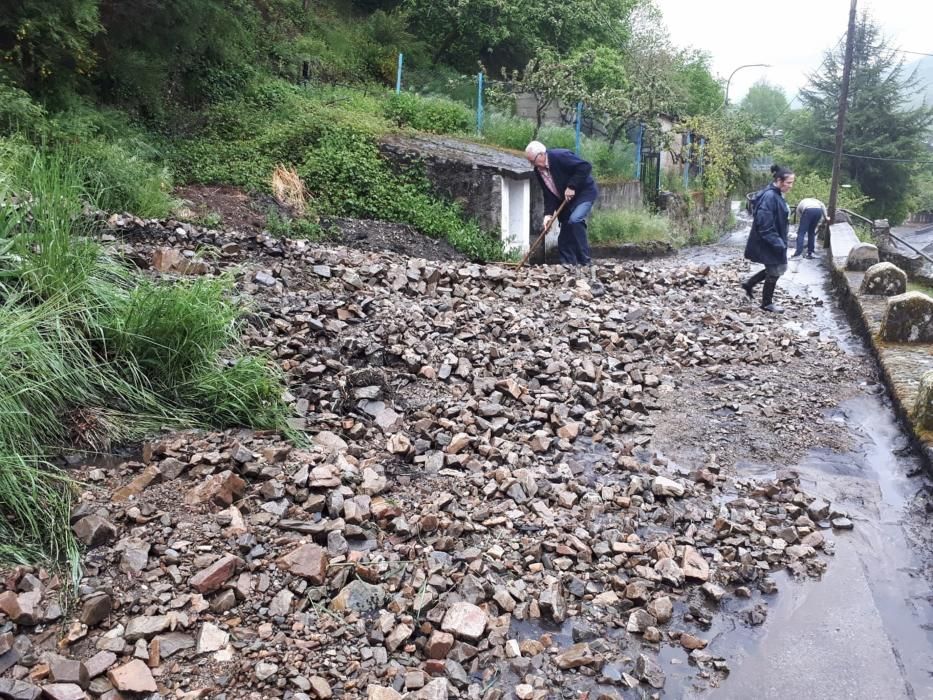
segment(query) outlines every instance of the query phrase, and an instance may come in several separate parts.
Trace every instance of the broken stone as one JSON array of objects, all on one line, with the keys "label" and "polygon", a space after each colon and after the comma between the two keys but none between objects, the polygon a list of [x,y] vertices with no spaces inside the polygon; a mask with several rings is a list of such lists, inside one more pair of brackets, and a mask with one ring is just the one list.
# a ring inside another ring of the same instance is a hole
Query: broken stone
[{"label": "broken stone", "polygon": [[108,671],[108,679],[118,691],[130,693],[149,693],[156,692],[158,688],[150,670],[144,662],[137,658],[123,665]]},{"label": "broken stone", "polygon": [[117,660],[116,654],[108,651],[100,651],[89,659],[83,663],[85,667],[89,678],[92,679],[105,673]]},{"label": "broken stone", "polygon": [[557,667],[563,670],[567,670],[595,664],[596,658],[592,653],[588,643],[580,643],[572,646],[559,654],[554,658],[554,662]]},{"label": "broken stone", "polygon": [[659,689],[663,688],[665,683],[665,675],[659,666],[650,658],[641,653],[637,658],[635,668],[633,673],[636,678],[648,684],[654,688]]},{"label": "broken stone", "polygon": [[91,548],[107,544],[115,540],[117,533],[116,527],[111,523],[102,517],[95,515],[88,515],[77,521],[72,527],[74,533],[78,540],[82,542],[87,547]]},{"label": "broken stone", "polygon": [[19,625],[32,626],[38,623],[39,619],[37,607],[41,599],[41,591],[35,590],[22,593],[18,595],[8,590],[0,594],[0,610],[11,620]]},{"label": "broken stone", "polygon": [[425,647],[425,652],[428,658],[433,659],[442,659],[446,658],[454,644],[455,639],[452,634],[435,630],[431,635]]},{"label": "broken stone", "polygon": [[210,502],[220,506],[229,506],[242,495],[246,487],[246,482],[231,471],[227,470],[216,474],[209,476],[197,486],[185,495],[185,504],[194,505]]},{"label": "broken stone", "polygon": [[690,578],[702,581],[707,581],[709,577],[709,566],[705,559],[693,547],[686,545],[684,549],[682,564],[683,573],[686,578]]},{"label": "broken stone", "polygon": [[545,582],[545,588],[539,597],[538,604],[543,614],[550,616],[555,622],[562,623],[566,618],[567,610],[562,588],[558,579],[551,579]]},{"label": "broken stone", "polygon": [[134,642],[139,639],[148,639],[168,629],[171,625],[171,618],[167,615],[161,615],[157,616],[138,616],[130,619],[127,623],[124,635],[125,639],[130,642]]},{"label": "broken stone", "polygon": [[7,678],[0,678],[0,695],[6,700],[37,700],[42,694],[42,689],[30,683],[19,680]]},{"label": "broken stone", "polygon": [[85,600],[83,604],[79,618],[81,622],[89,627],[93,627],[99,624],[108,618],[111,613],[112,607],[112,601],[109,595],[105,594],[96,594]]},{"label": "broken stone", "polygon": [[206,568],[197,573],[190,579],[189,584],[200,593],[210,593],[220,588],[236,571],[244,562],[236,555],[225,555]]},{"label": "broken stone", "polygon": [[308,543],[300,545],[289,553],[278,559],[276,563],[278,567],[295,575],[307,578],[313,585],[322,585],[326,577],[328,558],[324,549],[317,545]]},{"label": "broken stone", "polygon": [[330,606],[332,610],[341,611],[349,610],[360,613],[377,610],[384,604],[386,593],[382,586],[368,584],[356,578],[345,586],[331,602]]},{"label": "broken stone", "polygon": [[197,639],[197,643],[196,650],[198,654],[212,653],[218,651],[226,646],[229,640],[229,634],[210,622],[204,622],[201,626]]},{"label": "broken stone", "polygon": [[55,655],[50,655],[48,659],[49,675],[50,680],[57,684],[73,684],[77,686],[82,690],[87,688],[90,681],[89,673],[84,664],[79,661],[69,659]]},{"label": "broken stone", "polygon": [[71,683],[51,683],[42,687],[43,696],[49,700],[88,700],[88,696],[79,685]]},{"label": "broken stone", "polygon": [[465,602],[453,603],[445,614],[442,623],[442,630],[452,634],[458,638],[473,642],[478,641],[482,636],[487,624],[486,613],[478,606]]},{"label": "broken stone", "polygon": [[662,476],[656,476],[652,483],[652,491],[655,495],[667,497],[682,497],[685,492],[685,486],[675,481]]}]

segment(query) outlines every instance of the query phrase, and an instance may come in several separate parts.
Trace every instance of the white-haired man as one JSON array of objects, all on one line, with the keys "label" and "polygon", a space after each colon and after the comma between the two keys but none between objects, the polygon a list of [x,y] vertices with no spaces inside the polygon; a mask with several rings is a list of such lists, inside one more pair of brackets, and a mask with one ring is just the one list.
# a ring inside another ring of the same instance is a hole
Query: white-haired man
[{"label": "white-haired man", "polygon": [[540,141],[531,141],[525,149],[525,155],[534,168],[543,193],[545,214],[544,225],[548,223],[564,199],[568,202],[558,219],[561,227],[558,239],[558,249],[561,262],[568,266],[591,266],[590,248],[588,242],[586,220],[598,195],[598,189],[591,173],[592,165],[567,149],[548,149]]}]

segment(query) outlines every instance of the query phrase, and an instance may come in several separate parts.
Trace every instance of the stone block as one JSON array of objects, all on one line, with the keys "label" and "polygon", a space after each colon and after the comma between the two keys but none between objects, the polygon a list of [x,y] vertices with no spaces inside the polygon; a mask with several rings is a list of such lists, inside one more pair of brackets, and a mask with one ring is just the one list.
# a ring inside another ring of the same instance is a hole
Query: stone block
[{"label": "stone block", "polygon": [[882,262],[871,266],[866,271],[859,290],[860,294],[892,296],[903,294],[907,289],[907,277],[905,272],[892,263],[888,262]]},{"label": "stone block", "polygon": [[879,262],[879,255],[877,246],[866,243],[861,243],[852,247],[848,255],[846,265],[846,270],[853,271],[864,271],[868,269]]},{"label": "stone block", "polygon": [[933,371],[928,371],[923,375],[921,379],[913,412],[913,418],[920,430],[929,431],[933,430]]},{"label": "stone block", "polygon": [[919,292],[909,292],[889,298],[887,307],[882,318],[880,335],[882,340],[888,342],[915,343],[933,343],[933,299],[927,295]]}]

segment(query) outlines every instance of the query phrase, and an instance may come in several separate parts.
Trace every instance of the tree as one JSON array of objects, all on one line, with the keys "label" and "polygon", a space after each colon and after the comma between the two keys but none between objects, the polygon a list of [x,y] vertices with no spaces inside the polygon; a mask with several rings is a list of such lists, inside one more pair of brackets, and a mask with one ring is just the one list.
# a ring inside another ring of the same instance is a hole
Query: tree
[{"label": "tree", "polygon": [[[907,212],[911,177],[914,167],[903,161],[918,159],[924,152],[922,137],[933,122],[933,109],[926,107],[908,108],[911,93],[918,88],[915,74],[904,75],[903,61],[890,47],[869,15],[861,14],[855,33],[846,126],[842,167],[845,176],[858,184],[862,192],[873,200],[865,209],[866,216],[900,222]],[[810,77],[810,85],[801,91],[801,99],[806,109],[790,134],[792,139],[807,146],[801,153],[803,160],[825,171],[831,168],[835,122],[843,73],[844,45],[825,54],[820,72]]]},{"label": "tree", "polygon": [[92,45],[93,38],[102,30],[99,14],[99,0],[30,0],[26,2],[5,3],[0,16],[0,71],[4,65],[14,81],[32,93],[47,93],[53,88],[72,84],[90,73],[97,60]]},{"label": "tree", "polygon": [[627,36],[628,17],[640,0],[602,0],[597,4],[589,0],[566,0],[556,3],[545,0],[453,0],[446,2],[431,0],[404,0],[402,7],[411,19],[413,33],[432,47],[433,63],[445,62],[463,71],[472,71],[479,61],[496,73],[502,68],[513,70],[522,68],[542,50],[551,50],[562,56],[567,56],[589,39],[604,45],[620,46]]},{"label": "tree", "polygon": [[674,54],[673,83],[675,90],[675,113],[679,115],[692,116],[712,113],[723,104],[723,88],[713,76],[709,66],[710,58],[705,52],[686,50]]},{"label": "tree", "polygon": [[580,99],[586,89],[570,62],[559,58],[553,51],[543,50],[527,64],[523,71],[514,70],[510,72],[503,70],[503,80],[501,84],[490,86],[490,98],[499,101],[513,98],[515,94],[528,93],[534,97],[536,116],[533,138],[537,138],[544,116],[551,105],[557,103],[571,104]]},{"label": "tree", "polygon": [[779,87],[772,85],[762,78],[752,86],[741,103],[740,109],[750,116],[753,123],[763,129],[772,128],[780,117],[788,108],[788,101],[783,90]]},{"label": "tree", "polygon": [[662,17],[653,5],[642,5],[632,14],[630,36],[625,48],[627,76],[630,84],[629,99],[633,106],[632,112],[639,121],[652,120],[661,112],[677,116],[687,116],[711,113],[722,104],[723,90],[709,70],[709,56],[703,52],[679,49],[674,46],[663,27]]},{"label": "tree", "polygon": [[[711,115],[702,115],[685,118],[681,124],[681,129],[694,135],[694,144],[703,139],[702,159],[703,171],[702,185],[705,197],[710,202],[732,193],[739,184],[747,179],[747,167],[753,153],[753,143],[754,129],[747,116],[741,113],[721,112]],[[700,150],[697,146],[690,150],[689,156],[694,163],[699,164]],[[686,151],[682,151],[682,156],[687,157]]]}]

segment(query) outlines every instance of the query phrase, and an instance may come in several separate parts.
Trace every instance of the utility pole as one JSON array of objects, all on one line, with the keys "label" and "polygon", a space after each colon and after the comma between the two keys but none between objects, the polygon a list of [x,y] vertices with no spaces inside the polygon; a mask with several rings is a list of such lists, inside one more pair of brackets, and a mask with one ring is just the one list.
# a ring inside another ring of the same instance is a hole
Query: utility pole
[{"label": "utility pole", "polygon": [[[854,44],[857,0],[851,0],[841,89],[837,117],[831,187],[828,208],[830,223],[834,223],[841,168],[844,131]],[[825,244],[829,244],[829,236],[827,235]]]}]

